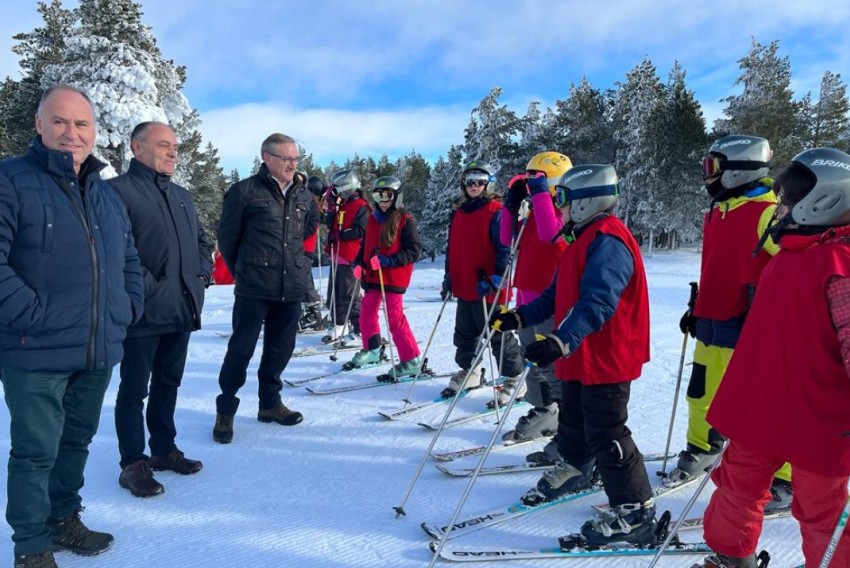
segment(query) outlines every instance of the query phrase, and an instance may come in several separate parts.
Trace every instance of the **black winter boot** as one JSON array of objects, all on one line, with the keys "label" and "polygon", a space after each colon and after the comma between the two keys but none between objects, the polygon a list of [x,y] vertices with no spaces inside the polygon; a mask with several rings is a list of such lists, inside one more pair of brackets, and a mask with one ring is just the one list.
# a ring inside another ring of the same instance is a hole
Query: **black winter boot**
[{"label": "black winter boot", "polygon": [[66,550],[79,555],[90,556],[99,554],[109,548],[115,540],[111,534],[89,530],[82,522],[80,516],[80,510],[66,517],[58,519],[48,519],[48,525],[52,526],[53,532],[53,544],[55,550]]}]

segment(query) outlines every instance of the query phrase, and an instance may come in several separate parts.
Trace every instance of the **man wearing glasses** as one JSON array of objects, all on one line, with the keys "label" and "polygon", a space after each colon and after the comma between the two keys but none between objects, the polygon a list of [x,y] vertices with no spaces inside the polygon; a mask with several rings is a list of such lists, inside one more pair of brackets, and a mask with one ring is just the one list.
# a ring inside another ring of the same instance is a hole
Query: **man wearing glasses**
[{"label": "man wearing glasses", "polygon": [[225,196],[218,231],[218,241],[222,256],[236,281],[232,324],[233,330],[219,376],[221,394],[216,398],[217,415],[212,437],[219,443],[230,443],[233,435],[233,420],[239,405],[238,391],[245,383],[248,364],[254,352],[261,328],[265,328],[262,355],[258,371],[259,421],[291,426],[302,422],[302,414],[287,408],[281,401],[281,376],[294,350],[301,307],[311,283],[309,276],[310,265],[303,252],[303,240],[313,233],[318,223],[318,214],[309,191],[303,185],[293,182],[299,157],[297,144],[293,138],[276,132],[265,139],[261,147],[262,165],[256,174],[230,187]]}]

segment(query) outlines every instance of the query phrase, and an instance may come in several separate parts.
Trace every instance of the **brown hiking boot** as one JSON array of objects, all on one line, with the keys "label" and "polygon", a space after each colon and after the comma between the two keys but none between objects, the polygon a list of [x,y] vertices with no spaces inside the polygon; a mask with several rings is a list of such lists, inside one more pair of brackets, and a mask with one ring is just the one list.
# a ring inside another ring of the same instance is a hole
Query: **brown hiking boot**
[{"label": "brown hiking boot", "polygon": [[[53,530],[53,542],[54,550],[66,550],[79,555],[89,556],[96,555],[108,549],[115,540],[111,534],[89,530],[80,520],[80,510],[66,517],[52,520],[48,518],[48,524]],[[49,563],[44,566],[51,566]]]},{"label": "brown hiking boot", "polygon": [[119,483],[121,487],[129,490],[133,496],[145,498],[158,495],[164,493],[164,486],[155,479],[152,472],[150,464],[147,460],[140,460],[124,467],[119,477]]},{"label": "brown hiking boot", "polygon": [[186,458],[183,452],[175,448],[169,452],[166,456],[152,456],[150,460],[150,466],[154,471],[170,470],[183,475],[188,475],[196,473],[202,469],[203,465],[201,461]]},{"label": "brown hiking boot", "polygon": [[282,425],[289,426],[299,424],[303,419],[302,413],[289,409],[282,403],[273,408],[265,410],[261,409],[258,413],[258,421],[266,423],[275,422]]},{"label": "brown hiking boot", "polygon": [[55,562],[53,552],[51,551],[47,551],[39,554],[15,555],[14,568],[58,568],[58,566]]},{"label": "brown hiking boot", "polygon": [[233,424],[234,416],[230,415],[217,414],[215,425],[213,431],[213,438],[216,443],[226,444],[231,442],[233,435]]}]

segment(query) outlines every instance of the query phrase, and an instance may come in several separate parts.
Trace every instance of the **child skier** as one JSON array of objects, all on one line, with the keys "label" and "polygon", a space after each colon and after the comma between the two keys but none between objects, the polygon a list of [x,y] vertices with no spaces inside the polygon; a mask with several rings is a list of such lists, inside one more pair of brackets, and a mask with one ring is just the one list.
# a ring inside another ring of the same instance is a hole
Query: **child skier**
[{"label": "child skier", "polygon": [[[678,484],[702,473],[712,465],[725,440],[706,420],[706,414],[733,354],[762,271],[779,248],[770,240],[758,254],[753,255],[753,249],[767,228],[775,211],[776,197],[771,188],[773,182],[767,177],[772,153],[767,139],[745,135],[731,135],[720,138],[712,145],[703,161],[703,173],[706,189],[712,201],[704,220],[702,258],[699,288],[693,314],[688,309],[680,323],[681,331],[696,337],[693,366],[687,393],[689,413],[686,449],[680,452],[676,467],[665,480],[665,484]],[[771,489],[772,500],[767,511],[791,508],[790,467],[786,465],[779,469]]]},{"label": "child skier", "polygon": [[[555,371],[562,384],[557,443],[561,460],[522,499],[531,506],[569,493],[589,489],[595,482],[597,467],[612,509],[599,513],[581,527],[580,539],[587,545],[601,545],[621,541],[639,544],[654,542],[657,526],[651,489],[642,458],[626,424],[631,381],[640,377],[643,364],[649,360],[649,310],[646,278],[639,248],[632,234],[612,212],[619,199],[617,176],[612,166],[596,164],[572,167],[556,185],[556,204],[562,211],[565,235],[572,241],[561,256],[557,279],[539,298],[513,311],[506,311],[491,318],[491,326],[502,331],[536,325],[554,316],[556,327],[547,337],[526,347],[525,358],[541,367],[555,363]],[[572,547],[573,535],[561,539],[562,546]]]},{"label": "child skier", "polygon": [[357,173],[352,169],[339,171],[332,176],[330,186],[326,194],[326,221],[328,228],[328,241],[325,248],[332,269],[328,284],[328,306],[332,313],[331,320],[334,325],[322,339],[323,344],[341,341],[343,346],[354,346],[360,343],[359,315],[360,311],[360,300],[356,277],[353,271],[353,263],[359,252],[370,211],[368,204],[361,196],[361,182]]},{"label": "child skier", "polygon": [[[450,397],[457,393],[465,377],[469,374],[466,389],[477,388],[483,383],[480,368],[470,369],[478,347],[477,341],[487,324],[485,312],[496,299],[495,294],[508,263],[510,254],[509,248],[501,244],[499,234],[501,204],[494,200],[492,192],[496,178],[492,166],[482,161],[473,161],[462,171],[460,183],[462,196],[451,215],[445,265],[446,269],[441,294],[445,298],[449,293],[457,299],[455,326],[453,341],[456,348],[455,361],[460,368],[451,378],[441,396]],[[517,340],[512,334],[505,334],[502,353],[502,333],[493,333],[490,343],[500,367],[500,374],[505,377],[503,388],[509,395],[524,367]],[[508,286],[504,286],[500,297],[505,301]]]},{"label": "child skier", "polygon": [[365,291],[362,301],[359,321],[363,340],[363,348],[350,360],[353,367],[380,362],[382,350],[379,319],[382,296],[386,296],[386,307],[390,333],[400,361],[387,375],[396,379],[417,374],[420,364],[420,351],[403,310],[403,296],[410,282],[415,262],[421,254],[422,247],[414,217],[403,209],[401,181],[392,175],[376,179],[373,185],[372,195],[376,208],[368,220],[362,246],[357,261],[362,267],[362,286]]},{"label": "child skier", "polygon": [[[525,173],[514,176],[508,184],[509,190],[503,204],[506,213],[501,215],[500,236],[503,245],[508,246],[519,236],[519,226],[525,226],[517,246],[516,266],[513,283],[516,288],[517,305],[524,305],[536,299],[553,282],[561,255],[567,245],[559,236],[563,224],[553,202],[555,187],[561,177],[572,165],[568,156],[550,151],[535,155],[528,163]],[[552,367],[533,367],[528,375],[519,395],[525,394],[525,399],[534,406],[527,414],[519,419],[515,429],[502,436],[507,441],[529,440],[544,435],[552,436],[557,430],[560,387]],[[517,332],[523,349],[534,342],[536,333],[547,333],[553,329],[552,318],[538,325],[525,327]],[[539,460],[553,464],[558,458],[555,443],[550,443],[540,452],[533,454]],[[521,223],[517,222],[522,209],[524,214]],[[503,402],[507,402],[506,393],[502,392]]]},{"label": "child skier", "polygon": [[[850,472],[850,307],[850,155],[832,148],[819,148],[801,152],[775,180],[779,196],[778,221],[770,231],[779,241],[780,249],[764,270],[735,353],[708,412],[709,423],[730,440],[719,466],[711,476],[717,487],[705,513],[705,540],[718,554],[695,566],[735,568],[756,567],[755,553],[774,472],[786,461],[793,465],[794,502],[791,511],[800,524],[806,566],[819,566],[848,495]],[[850,566],[850,534],[845,530],[829,566]]]}]

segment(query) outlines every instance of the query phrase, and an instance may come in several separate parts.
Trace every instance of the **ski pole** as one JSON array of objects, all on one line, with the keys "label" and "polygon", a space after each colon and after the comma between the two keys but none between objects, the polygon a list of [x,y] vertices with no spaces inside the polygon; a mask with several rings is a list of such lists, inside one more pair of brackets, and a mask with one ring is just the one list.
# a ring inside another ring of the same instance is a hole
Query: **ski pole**
[{"label": "ski pole", "polygon": [[665,540],[657,550],[648,568],[653,568],[657,563],[677,533],[680,527],[685,520],[687,515],[706,486],[713,472],[721,462],[722,456],[728,446],[728,443],[723,446],[712,464],[705,474],[699,485],[691,498],[688,502],[671,530],[669,530]]},{"label": "ski pole", "polygon": [[850,516],[850,497],[849,497],[842,510],[830,540],[826,548],[823,556],[819,564],[819,568],[828,568],[831,562],[833,556],[837,548],[848,521],[848,516]]},{"label": "ski pole", "polygon": [[422,355],[421,363],[413,380],[407,394],[403,400],[405,404],[404,408],[411,403],[410,399],[414,388],[419,377],[423,369],[425,358],[428,352],[435,334],[438,325],[441,320],[444,311],[447,304],[450,299],[450,295],[447,295],[443,301],[434,324]]},{"label": "ski pole", "polygon": [[[503,427],[512,408],[515,403],[519,389],[517,388],[512,392],[505,411],[496,426],[490,439],[483,452],[473,473],[468,482],[464,492],[459,501],[448,524],[448,528],[442,535],[434,551],[434,554],[428,567],[432,568],[437,560],[448,538],[452,528],[457,520],[464,505],[467,501],[473,487],[502,427]],[[528,373],[532,365],[531,363],[526,363],[525,368],[518,380],[518,384],[525,380]]]},{"label": "ski pole", "polygon": [[[499,365],[496,369],[496,373],[493,373],[494,365],[492,345],[488,342],[486,347],[490,364],[490,373],[491,377],[498,377],[493,383],[492,389],[493,395],[493,401],[497,422],[499,418],[498,391],[497,386],[498,378],[501,378],[501,360]],[[482,302],[483,313],[485,320],[485,326],[487,325],[489,312],[486,300],[486,296],[481,298]],[[501,335],[502,341],[502,348],[504,345],[504,335]]]},{"label": "ski pole", "polygon": [[[318,291],[319,291],[320,302],[320,306],[324,304],[324,299],[322,296],[323,283],[322,264],[322,256],[321,235],[321,231],[317,229],[317,240],[316,247],[318,263],[319,283]],[[321,307],[320,310],[320,319],[322,319],[321,316]]]},{"label": "ski pole", "polygon": [[[359,295],[360,287],[360,280],[355,277],[355,282],[354,289],[351,295],[345,317],[343,326],[347,325],[353,306],[355,298]],[[335,347],[333,352],[330,356],[330,361],[337,361],[337,353],[342,343],[342,336],[335,343]],[[346,331],[345,327],[342,331]]]},{"label": "ski pole", "polygon": [[[404,505],[409,497],[424,467],[426,461],[441,434],[450,415],[457,403],[461,398],[460,394],[464,391],[471,375],[483,357],[484,350],[480,344],[470,366],[449,405],[422,458],[403,496],[401,503],[393,508],[396,512],[396,518],[402,516],[406,516]],[[486,340],[489,341],[495,331],[488,326]]]},{"label": "ski pole", "polygon": [[378,272],[380,288],[382,298],[385,321],[387,332],[390,351],[390,357],[391,371],[394,382],[397,382],[394,354],[394,349],[388,314],[388,308],[383,276],[382,272],[382,268],[379,263]]},{"label": "ski pole", "polygon": [[[666,468],[672,437],[674,423],[680,391],[689,334],[686,330],[684,334],[681,355],[679,363],[678,372],[672,409],[664,455],[661,471],[656,473],[663,477],[667,475]],[[697,282],[690,282],[690,297],[688,303],[689,311],[693,311],[696,299],[698,287]]]}]

